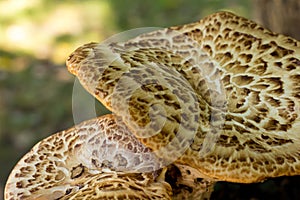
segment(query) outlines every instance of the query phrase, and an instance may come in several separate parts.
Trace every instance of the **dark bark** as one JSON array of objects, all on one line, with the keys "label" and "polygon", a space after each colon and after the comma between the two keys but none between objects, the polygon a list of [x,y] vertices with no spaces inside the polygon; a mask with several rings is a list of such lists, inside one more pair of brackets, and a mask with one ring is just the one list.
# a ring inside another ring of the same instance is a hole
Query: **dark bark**
[{"label": "dark bark", "polygon": [[300,0],[253,0],[253,12],[255,20],[262,24],[265,27],[275,32],[284,34],[300,40]]}]

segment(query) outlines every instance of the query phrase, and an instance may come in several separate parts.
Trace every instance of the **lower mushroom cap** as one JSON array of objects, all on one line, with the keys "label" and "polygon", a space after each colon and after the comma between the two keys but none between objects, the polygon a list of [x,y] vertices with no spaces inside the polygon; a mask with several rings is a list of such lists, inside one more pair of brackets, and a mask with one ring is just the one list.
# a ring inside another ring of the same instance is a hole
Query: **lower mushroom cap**
[{"label": "lower mushroom cap", "polygon": [[113,197],[119,197],[123,199],[149,199],[160,198],[169,199],[172,193],[170,185],[163,180],[157,178],[159,174],[155,170],[159,164],[157,158],[132,135],[121,122],[119,124],[113,115],[108,115],[84,122],[68,130],[57,133],[43,140],[34,146],[31,151],[20,160],[11,173],[8,179],[5,190],[5,199],[9,200],[24,199],[95,199]]},{"label": "lower mushroom cap", "polygon": [[213,189],[214,182],[209,180],[203,179],[198,171],[191,167],[183,165],[172,165],[164,167],[163,162],[159,159],[146,147],[135,138],[128,130],[126,126],[111,114],[83,122],[70,129],[55,134],[43,140],[37,144],[20,160],[12,171],[7,181],[5,192],[5,199],[10,200],[25,199],[30,200],[79,199],[107,199],[111,198],[128,199],[172,199],[185,199],[209,197]]}]

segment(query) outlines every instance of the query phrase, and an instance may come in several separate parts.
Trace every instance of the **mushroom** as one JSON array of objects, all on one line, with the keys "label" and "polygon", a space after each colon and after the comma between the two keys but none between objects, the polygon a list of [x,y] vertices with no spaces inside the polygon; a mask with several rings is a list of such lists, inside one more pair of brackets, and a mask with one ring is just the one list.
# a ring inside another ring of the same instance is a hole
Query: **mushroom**
[{"label": "mushroom", "polygon": [[70,72],[77,76],[84,88],[105,105],[113,114],[93,119],[44,139],[19,161],[9,177],[5,190],[5,199],[87,199],[114,198],[159,199],[209,198],[215,181],[226,181],[242,183],[259,182],[271,177],[300,175],[300,137],[298,133],[300,129],[300,43],[294,39],[270,31],[251,21],[228,12],[218,12],[195,23],[160,30],[144,34],[124,42],[86,44],[74,51],[67,60],[67,65]]},{"label": "mushroom", "polygon": [[163,160],[191,166],[198,170],[204,176],[217,180],[244,183],[259,182],[271,177],[296,175],[300,173],[300,84],[300,43],[295,39],[272,32],[251,21],[228,12],[218,12],[195,23],[169,28],[141,35],[125,42],[106,44],[91,43],[84,45],[73,52],[67,61],[68,70],[77,76],[83,86],[126,124],[131,132],[146,146]]},{"label": "mushroom", "polygon": [[151,199],[156,199],[161,198],[170,199],[172,192],[170,185],[163,180],[164,172],[151,170],[155,165],[159,163],[154,155],[132,135],[122,123],[118,123],[114,115],[107,115],[84,122],[72,128],[53,135],[43,140],[33,147],[34,148],[20,160],[10,175],[5,190],[5,198],[9,200],[18,199],[91,199],[112,198],[116,197],[124,199],[146,198]]},{"label": "mushroom", "polygon": [[[182,175],[181,171],[194,170],[190,167],[172,166],[162,169],[161,162],[149,149],[139,142],[123,123],[119,121],[115,115],[110,114],[87,121],[81,123],[69,129],[50,136],[37,144],[20,160],[11,173],[6,184],[5,191],[5,200],[25,199],[29,200],[44,199],[50,200],[61,199],[107,199],[111,198],[126,199],[171,199],[172,195],[178,199],[200,195],[207,196],[212,192],[214,181],[202,180],[198,181],[199,185],[195,186],[195,182],[200,177],[194,177],[195,174]],[[173,183],[168,183],[165,179],[173,180]],[[193,191],[193,187],[199,189]],[[179,189],[178,185],[184,187]],[[171,188],[171,185],[178,188]]]}]

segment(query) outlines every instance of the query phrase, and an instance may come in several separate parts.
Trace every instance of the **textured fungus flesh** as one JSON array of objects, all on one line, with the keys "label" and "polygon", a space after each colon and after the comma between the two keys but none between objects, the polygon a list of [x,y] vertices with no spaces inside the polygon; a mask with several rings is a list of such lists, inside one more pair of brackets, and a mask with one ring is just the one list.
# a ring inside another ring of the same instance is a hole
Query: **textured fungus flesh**
[{"label": "textured fungus flesh", "polygon": [[153,168],[159,163],[154,155],[149,152],[149,150],[130,134],[125,126],[121,123],[117,123],[116,118],[112,115],[107,115],[102,117],[84,122],[68,130],[57,133],[45,139],[33,147],[33,149],[21,159],[9,177],[5,190],[6,190],[6,200],[29,199],[100,199],[116,197],[120,199],[159,199],[161,198],[170,199],[172,192],[170,185],[158,176],[160,174],[149,168]]},{"label": "textured fungus flesh", "polygon": [[185,166],[170,166],[161,170],[162,166],[160,160],[152,153],[129,132],[125,125],[121,122],[113,115],[107,115],[78,124],[72,128],[55,134],[43,140],[34,146],[18,163],[10,175],[5,188],[5,200],[16,200],[23,199],[30,200],[43,199],[52,200],[87,199],[172,199],[191,199],[202,197],[209,197],[214,183],[213,181],[198,179],[201,177],[197,171],[191,167]]},{"label": "textured fungus flesh", "polygon": [[221,12],[209,16],[195,23],[165,29],[145,34],[125,42],[113,43],[108,45],[92,43],[82,46],[71,55],[67,62],[69,71],[77,76],[87,90],[123,120],[130,130],[148,147],[160,157],[166,160],[171,157],[178,158],[177,163],[193,166],[206,176],[220,180],[236,182],[258,182],[270,177],[300,174],[300,111],[300,43],[294,39],[271,32],[251,21],[227,12]]}]

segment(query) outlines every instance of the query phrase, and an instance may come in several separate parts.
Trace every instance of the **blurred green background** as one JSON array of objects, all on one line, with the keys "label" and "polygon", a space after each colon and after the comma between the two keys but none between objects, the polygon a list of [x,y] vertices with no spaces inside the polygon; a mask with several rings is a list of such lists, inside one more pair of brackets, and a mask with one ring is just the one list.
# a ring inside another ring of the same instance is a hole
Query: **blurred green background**
[{"label": "blurred green background", "polygon": [[[125,0],[87,0],[83,1],[59,0],[0,0],[0,130],[0,200],[3,195],[4,184],[10,172],[18,160],[37,142],[53,133],[71,127],[74,123],[72,113],[72,91],[75,78],[66,71],[65,61],[69,54],[78,46],[93,41],[99,42],[116,33],[127,30],[142,27],[167,27],[196,21],[207,15],[220,10],[229,10],[246,17],[253,19],[252,5],[250,0]],[[218,184],[211,199],[260,199],[246,187],[255,187],[264,188],[261,190],[272,197],[277,194],[271,192],[277,184],[271,181],[266,184],[257,186],[245,186],[238,184]],[[245,189],[250,196],[243,197]]]}]

